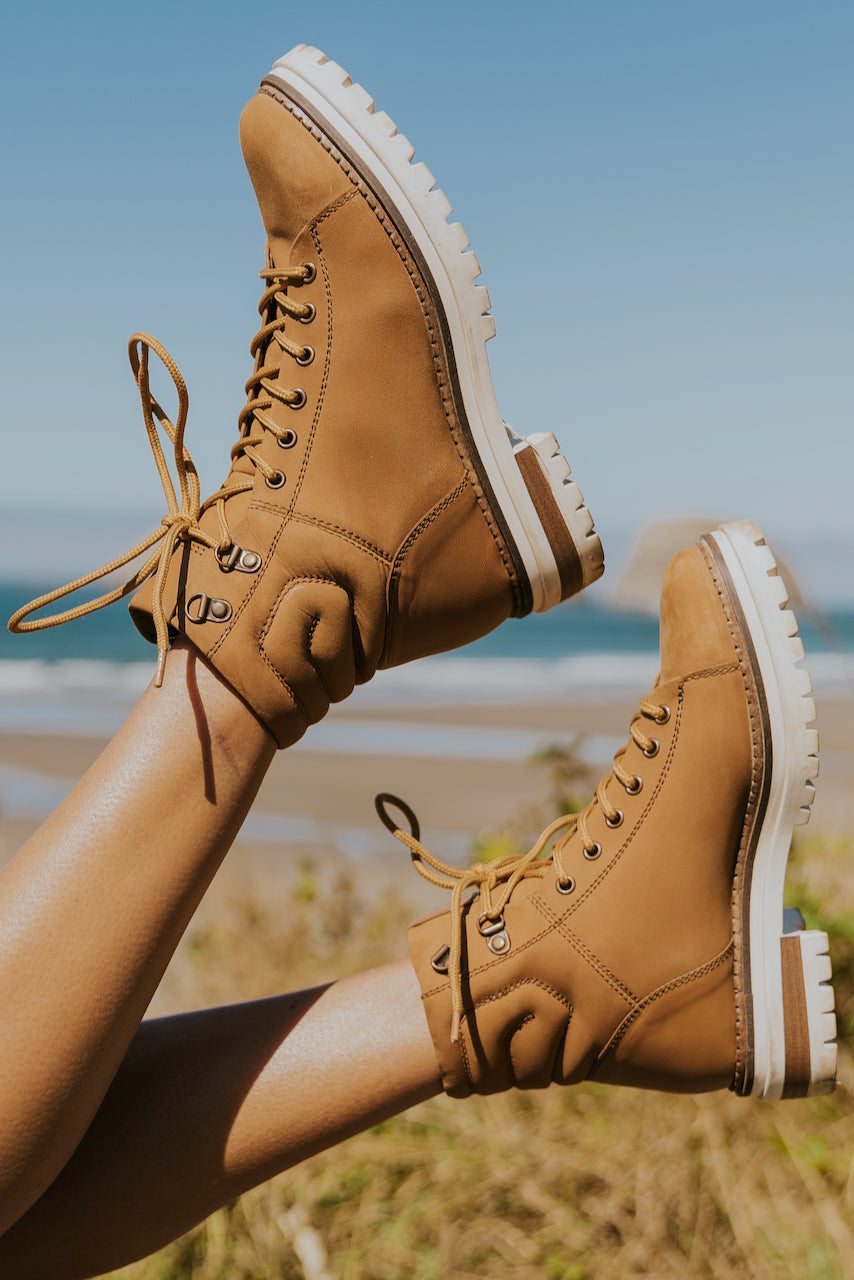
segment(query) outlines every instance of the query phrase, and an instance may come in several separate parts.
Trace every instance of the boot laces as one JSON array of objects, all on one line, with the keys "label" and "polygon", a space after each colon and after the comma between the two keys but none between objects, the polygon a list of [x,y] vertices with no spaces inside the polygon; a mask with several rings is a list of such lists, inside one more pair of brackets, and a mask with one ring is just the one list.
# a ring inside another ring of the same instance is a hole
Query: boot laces
[{"label": "boot laces", "polygon": [[[592,801],[579,813],[559,816],[545,828],[527,853],[506,855],[489,862],[458,869],[441,861],[420,843],[420,824],[412,809],[402,800],[386,792],[375,797],[375,808],[382,823],[409,849],[414,867],[427,882],[451,892],[448,970],[452,1003],[451,1043],[458,1043],[463,1012],[462,948],[465,907],[479,895],[482,905],[477,920],[478,931],[486,938],[504,928],[504,911],[515,889],[523,879],[544,878],[554,874],[561,891],[570,893],[575,883],[564,864],[570,839],[577,831],[585,858],[596,859],[602,847],[590,834],[588,822],[598,805],[610,826],[618,826],[623,814],[610,803],[605,790],[614,779],[630,794],[637,794],[643,784],[638,775],[630,774],[621,764],[629,743],[615,755],[611,773],[597,785]],[[669,708],[644,698],[630,724],[630,738],[648,758],[658,753],[658,741],[648,736],[640,723],[645,719],[662,725],[671,717]],[[390,806],[399,810],[409,823],[409,832],[402,830],[388,811]],[[464,898],[468,890],[476,893]]]},{"label": "boot laces", "polygon": [[231,450],[232,462],[246,455],[269,482],[276,478],[276,470],[263,459],[255,448],[263,442],[265,431],[270,433],[279,441],[287,440],[289,428],[282,428],[268,415],[276,401],[298,409],[304,402],[304,394],[298,389],[286,389],[277,385],[283,355],[306,363],[313,352],[310,347],[293,341],[284,334],[284,327],[289,319],[308,323],[314,318],[315,310],[312,304],[300,303],[290,298],[285,291],[289,285],[308,283],[315,278],[316,270],[312,264],[306,263],[295,267],[277,268],[271,265],[258,274],[268,283],[257,308],[264,322],[250,344],[250,352],[255,360],[255,367],[245,386],[247,401],[238,418],[239,438]]},{"label": "boot laces", "polygon": [[[200,504],[200,486],[197,471],[184,441],[189,401],[186,384],[174,359],[156,338],[141,332],[132,335],[128,344],[129,361],[139,393],[146,432],[169,509],[157,529],[125,553],[97,569],[35,599],[16,611],[6,624],[12,633],[33,632],[60,625],[94,612],[130,594],[154,574],[152,610],[158,653],[155,686],[161,686],[169,644],[169,629],[163,601],[168,572],[174,554],[182,543],[196,542],[210,548],[221,558],[234,545],[226,514],[226,502],[236,494],[253,490],[254,481],[249,477],[228,483]],[[314,278],[315,270],[309,263],[287,269],[265,268],[259,275],[268,283],[258,307],[265,322],[250,344],[256,367],[246,385],[248,400],[238,418],[240,437],[231,450],[232,461],[245,454],[269,482],[278,474],[256,451],[266,429],[280,440],[288,434],[266,415],[276,399],[289,404],[300,403],[300,394],[274,385],[282,364],[268,361],[268,348],[274,343],[286,355],[303,360],[311,349],[290,341],[282,331],[288,316],[305,322],[314,317],[313,307],[290,300],[282,289],[290,284],[300,284]],[[125,583],[92,600],[54,614],[30,619],[30,615],[121,569],[149,551],[147,558]],[[149,360],[151,351],[160,359],[171,379],[178,398],[178,414],[174,424],[150,391]],[[176,494],[156,424],[160,424],[171,443],[178,483]],[[199,526],[200,517],[211,507],[216,507],[220,537],[214,537]]]}]

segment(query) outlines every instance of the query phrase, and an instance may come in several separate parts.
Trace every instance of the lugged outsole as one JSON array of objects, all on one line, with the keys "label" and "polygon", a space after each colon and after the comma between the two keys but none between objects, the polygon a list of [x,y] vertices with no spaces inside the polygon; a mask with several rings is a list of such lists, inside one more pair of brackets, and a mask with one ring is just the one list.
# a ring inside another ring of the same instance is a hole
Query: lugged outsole
[{"label": "lugged outsole", "polygon": [[[401,222],[399,229],[412,235],[434,283],[444,309],[473,461],[487,497],[491,497],[530,589],[530,608],[542,612],[566,597],[568,576],[563,561],[578,556],[577,570],[571,577],[576,591],[601,576],[604,566],[602,547],[577,485],[567,481],[569,467],[550,433],[526,438],[512,435],[499,414],[484,344],[496,333],[487,288],[475,284],[481,269],[461,224],[447,222],[452,207],[425,164],[413,163],[414,149],[385,112],[377,112],[369,94],[317,49],[301,44],[276,62],[267,82],[292,98],[341,148],[370,186],[386,195]],[[541,486],[531,488],[515,456],[527,444],[533,449],[552,496],[543,512]],[[563,521],[563,538],[556,527],[552,503]],[[551,520],[551,538],[545,530]]]},{"label": "lugged outsole", "polygon": [[808,822],[818,767],[818,734],[811,726],[816,713],[809,674],[801,664],[804,654],[794,614],[787,608],[787,593],[771,551],[754,522],[744,521],[723,526],[703,539],[727,585],[744,645],[743,659],[751,667],[765,742],[764,773],[758,807],[755,843],[746,858],[733,895],[737,997],[744,1023],[746,1063],[738,1091],[767,1099],[828,1092],[834,1087],[836,1067],[835,1022],[826,935],[815,931],[783,931],[783,890],[793,828]]},{"label": "lugged outsole", "polygon": [[835,1005],[827,933],[812,930],[785,934],[781,940],[781,948],[796,947],[792,968],[800,983],[801,1016],[806,1028],[804,1041],[809,1047],[809,1060],[801,1076],[789,1071],[782,1097],[798,1097],[832,1092],[835,1084],[837,1060]]}]

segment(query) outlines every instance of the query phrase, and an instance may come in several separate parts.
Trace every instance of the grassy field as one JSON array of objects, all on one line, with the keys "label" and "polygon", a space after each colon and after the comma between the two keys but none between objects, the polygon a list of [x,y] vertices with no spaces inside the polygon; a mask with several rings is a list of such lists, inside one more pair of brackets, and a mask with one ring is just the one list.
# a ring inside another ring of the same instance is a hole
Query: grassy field
[{"label": "grassy field", "polygon": [[[789,901],[801,908],[809,925],[830,931],[840,1025],[840,1084],[832,1097],[775,1104],[753,1103],[725,1094],[680,1098],[595,1086],[460,1101],[438,1098],[299,1166],[233,1204],[154,1257],[113,1274],[123,1280],[433,1280],[485,1277],[495,1280],[594,1280],[623,1277],[824,1280],[854,1277],[854,1059],[854,894],[851,841],[814,836],[803,838],[794,850]],[[214,918],[199,918],[182,945],[196,1004],[252,997],[322,981],[401,955],[408,907],[391,897],[368,907],[344,876],[331,896],[307,863],[294,879],[286,905],[235,899]]]}]

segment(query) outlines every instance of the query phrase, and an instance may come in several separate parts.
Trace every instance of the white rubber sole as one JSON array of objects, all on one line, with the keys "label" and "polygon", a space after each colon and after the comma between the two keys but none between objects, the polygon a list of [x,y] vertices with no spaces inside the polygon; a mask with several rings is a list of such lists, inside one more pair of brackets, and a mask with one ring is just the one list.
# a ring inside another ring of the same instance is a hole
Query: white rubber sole
[{"label": "white rubber sole", "polygon": [[791,915],[784,925],[783,892],[793,828],[808,821],[818,767],[818,734],[809,724],[816,716],[809,673],[801,664],[804,654],[794,614],[787,608],[787,593],[771,552],[755,523],[746,521],[724,525],[703,539],[727,586],[755,685],[764,743],[765,769],[752,841],[746,855],[734,905],[737,981],[743,988],[742,1014],[746,1033],[746,1068],[738,1091],[767,1099],[828,1092],[834,1087],[836,1070],[836,1027],[827,934],[817,931],[790,930]]},{"label": "white rubber sole", "polygon": [[[452,207],[424,163],[412,164],[414,149],[384,112],[376,112],[372,98],[339,67],[314,48],[300,44],[276,62],[268,82],[282,89],[342,151],[378,197],[385,195],[418,249],[444,309],[448,335],[449,362],[453,360],[475,463],[488,498],[492,497],[530,586],[531,608],[542,612],[599,577],[604,567],[602,548],[578,486],[570,479],[570,469],[551,433],[518,438],[507,428],[498,409],[484,344],[496,333],[487,288],[475,285],[481,269],[460,223],[447,223]],[[538,482],[536,503],[516,456],[530,448],[534,452],[525,459],[529,482],[534,461],[546,482],[552,501]],[[569,590],[567,564],[561,564],[561,546],[569,537],[581,567],[574,567]]]}]

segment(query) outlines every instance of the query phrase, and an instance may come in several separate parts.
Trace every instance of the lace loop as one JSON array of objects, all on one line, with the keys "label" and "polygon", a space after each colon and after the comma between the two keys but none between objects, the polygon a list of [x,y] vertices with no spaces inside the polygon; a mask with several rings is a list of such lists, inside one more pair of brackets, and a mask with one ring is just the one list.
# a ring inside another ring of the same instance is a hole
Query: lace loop
[{"label": "lace loop", "polygon": [[[383,824],[409,849],[414,867],[428,882],[440,888],[452,890],[450,914],[451,928],[448,969],[452,1000],[451,1042],[458,1042],[463,1009],[461,956],[462,950],[462,932],[465,904],[463,894],[470,888],[477,889],[484,905],[479,915],[478,926],[484,936],[488,936],[480,923],[491,922],[497,931],[503,928],[503,910],[518,882],[526,876],[543,876],[549,872],[548,862],[538,860],[543,849],[555,833],[574,821],[574,815],[562,816],[547,827],[530,851],[523,856],[507,855],[487,864],[479,864],[466,868],[456,868],[442,862],[429,852],[418,840],[419,824],[413,812],[406,803],[386,793],[376,797],[375,804]],[[403,812],[410,823],[410,833],[405,832],[396,825],[386,809],[386,804],[392,804]]]},{"label": "lace loop", "polygon": [[[254,489],[253,478],[234,478],[201,503],[198,473],[183,440],[190,402],[185,382],[172,356],[156,338],[144,333],[134,333],[128,343],[129,360],[138,389],[146,432],[169,509],[157,529],[127,552],[99,568],[33,600],[14,613],[7,626],[14,633],[36,631],[63,624],[96,611],[128,595],[154,574],[152,610],[158,653],[155,685],[161,686],[169,642],[169,627],[163,604],[167,577],[173,556],[181,544],[195,541],[215,551],[221,560],[234,545],[225,508],[231,497]],[[291,341],[282,331],[287,317],[308,324],[317,312],[313,304],[294,302],[282,289],[312,281],[318,272],[311,262],[284,269],[268,267],[259,274],[267,285],[258,307],[265,321],[249,346],[257,364],[246,386],[248,399],[238,418],[240,437],[231,450],[232,461],[246,455],[271,488],[282,487],[285,474],[265,461],[257,449],[269,431],[283,447],[292,447],[297,438],[291,428],[280,427],[266,414],[277,401],[296,409],[306,404],[306,393],[300,388],[289,390],[276,385],[281,363],[267,363],[267,352],[273,341],[281,352],[304,364],[314,358],[313,348]],[[151,553],[126,583],[78,606],[35,619],[29,616],[124,567],[147,553]],[[150,391],[149,358],[152,352],[159,358],[173,382],[178,401],[178,413],[174,424]],[[160,427],[173,445],[177,492],[161,444]],[[219,537],[215,537],[200,527],[200,517],[215,507]]]},{"label": "lace loop", "polygon": [[[184,442],[189,400],[185,382],[170,354],[154,337],[137,332],[128,340],[129,359],[139,393],[147,435],[169,509],[158,528],[123,555],[66,585],[37,598],[16,612],[8,622],[9,630],[18,633],[42,630],[92,613],[136,590],[146,579],[155,574],[152,610],[158,649],[158,660],[155,683],[161,685],[168,643],[168,625],[163,606],[165,582],[172,556],[181,541],[195,540],[215,548],[216,542],[198,526],[200,488],[197,472]],[[126,566],[161,543],[126,583],[92,600],[53,615],[29,620],[29,615]],[[170,375],[178,397],[178,415],[174,425],[151,393],[149,375],[149,356],[153,351]],[[157,425],[161,426],[172,444],[180,502],[168,468]]]}]

